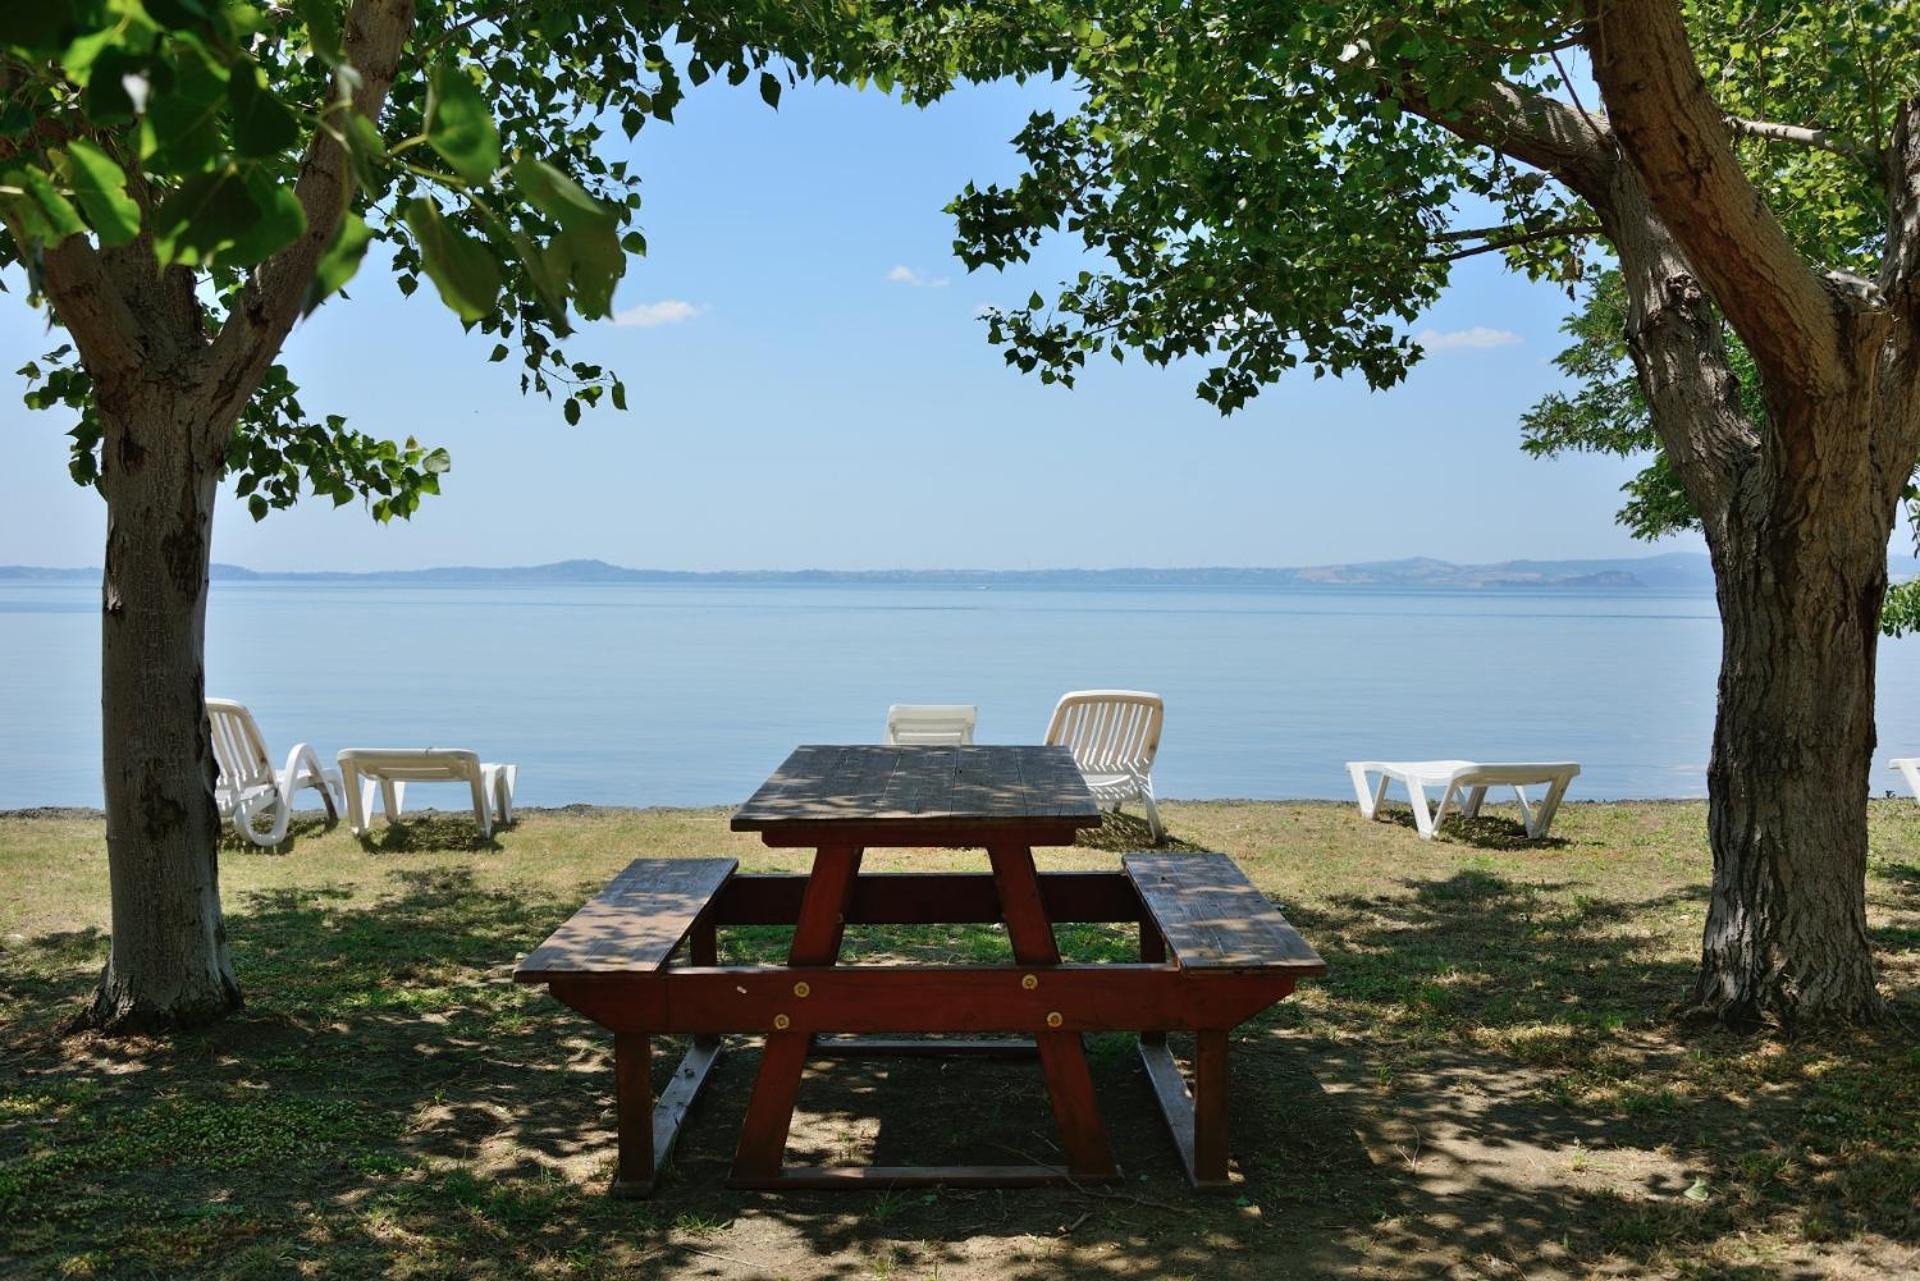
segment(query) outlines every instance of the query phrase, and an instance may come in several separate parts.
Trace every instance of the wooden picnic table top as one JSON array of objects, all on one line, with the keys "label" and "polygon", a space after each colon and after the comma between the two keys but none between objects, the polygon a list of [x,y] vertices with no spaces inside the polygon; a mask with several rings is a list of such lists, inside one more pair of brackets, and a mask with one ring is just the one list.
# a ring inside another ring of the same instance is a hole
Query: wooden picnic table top
[{"label": "wooden picnic table top", "polygon": [[1027,745],[907,746],[863,745],[806,745],[798,747],[731,819],[731,830],[828,836],[841,831],[892,832],[908,838],[918,830],[945,832],[1043,827],[1066,832],[1100,824],[1100,811],[1067,747]]}]

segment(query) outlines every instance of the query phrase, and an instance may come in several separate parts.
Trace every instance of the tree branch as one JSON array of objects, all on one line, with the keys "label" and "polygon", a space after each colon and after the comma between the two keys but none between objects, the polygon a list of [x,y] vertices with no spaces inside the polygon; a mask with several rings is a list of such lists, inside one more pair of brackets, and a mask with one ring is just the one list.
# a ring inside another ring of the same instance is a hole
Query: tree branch
[{"label": "tree branch", "polygon": [[[45,291],[61,324],[71,335],[97,387],[111,394],[117,380],[137,373],[145,363],[142,339],[144,328],[111,279],[94,246],[84,234],[75,234],[43,251]],[[26,243],[15,229],[15,244]]]},{"label": "tree branch", "polygon": [[1598,224],[1571,224],[1526,231],[1505,228],[1468,232],[1444,232],[1432,238],[1437,241],[1456,242],[1468,239],[1485,238],[1486,243],[1431,256],[1426,261],[1433,262],[1454,261],[1541,240],[1602,234],[1603,228]]},{"label": "tree branch", "polygon": [[1473,145],[1492,147],[1519,161],[1557,177],[1591,204],[1603,198],[1613,164],[1611,140],[1603,125],[1565,103],[1503,83],[1495,85],[1486,97],[1465,105],[1444,110],[1434,107],[1418,83],[1383,84],[1382,93],[1397,99],[1402,106]]},{"label": "tree branch", "polygon": [[1889,196],[1889,226],[1879,283],[1882,293],[1916,321],[1920,321],[1920,94],[1904,101],[1897,116],[1891,145],[1884,158]]},{"label": "tree branch", "polygon": [[1772,403],[1822,394],[1840,373],[1841,331],[1838,302],[1803,259],[1740,166],[1726,119],[1708,92],[1692,53],[1676,0],[1588,0],[1593,66],[1612,128],[1645,187],[1651,205],[1722,312],[1755,357]]},{"label": "tree branch", "polygon": [[[300,238],[259,266],[235,300],[212,349],[210,361],[211,428],[223,438],[279,352],[295,321],[320,259],[337,231],[353,195],[352,167],[345,147],[326,129],[317,129],[294,189],[306,218],[307,228]],[[399,59],[415,20],[415,0],[355,0],[345,26],[345,57],[361,78],[352,100],[353,111],[377,122],[398,69]]]},{"label": "tree branch", "polygon": [[1820,128],[1729,117],[1725,118],[1728,127],[1737,134],[1827,151],[1831,153],[1877,163],[1880,158],[1877,149],[1866,143]]}]

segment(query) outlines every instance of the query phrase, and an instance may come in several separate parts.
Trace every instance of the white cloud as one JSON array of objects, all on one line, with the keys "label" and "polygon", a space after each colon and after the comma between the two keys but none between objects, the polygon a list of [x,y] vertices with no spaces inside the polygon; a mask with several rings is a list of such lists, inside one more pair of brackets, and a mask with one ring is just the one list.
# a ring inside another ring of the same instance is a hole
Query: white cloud
[{"label": "white cloud", "polygon": [[687,301],[675,299],[665,299],[659,301],[640,304],[620,311],[613,316],[612,321],[616,326],[639,327],[652,327],[682,323],[702,313],[703,308]]},{"label": "white cloud", "polygon": [[1430,328],[1420,331],[1415,340],[1430,353],[1466,350],[1488,349],[1519,344],[1524,341],[1520,334],[1482,325],[1458,330],[1441,331]]},{"label": "white cloud", "polygon": [[947,277],[933,275],[927,272],[904,265],[896,265],[887,273],[886,278],[889,282],[903,284],[913,287],[938,288],[947,286],[950,282]]}]

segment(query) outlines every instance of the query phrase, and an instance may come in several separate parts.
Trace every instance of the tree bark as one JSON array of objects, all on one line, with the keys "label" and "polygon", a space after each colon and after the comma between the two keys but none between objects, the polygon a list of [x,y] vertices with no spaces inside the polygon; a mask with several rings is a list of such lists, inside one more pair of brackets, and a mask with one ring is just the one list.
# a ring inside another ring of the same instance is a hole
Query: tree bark
[{"label": "tree bark", "polygon": [[[1719,704],[1709,776],[1709,828],[1713,857],[1712,893],[1695,996],[1699,1007],[1734,1025],[1863,1022],[1881,1015],[1865,918],[1869,772],[1874,746],[1875,655],[1894,505],[1866,486],[1830,474],[1799,481],[1767,477],[1764,469],[1736,497],[1728,519],[1710,535],[1724,633]],[[1868,406],[1853,398],[1822,413],[1855,417],[1856,439],[1871,438]]]},{"label": "tree bark", "polygon": [[102,670],[103,756],[112,919],[110,955],[84,1023],[108,1031],[159,1031],[218,1019],[241,1004],[220,907],[216,851],[221,821],[214,795],[215,768],[204,704],[203,652],[212,517],[221,465],[218,437],[192,410],[192,402],[149,385],[100,408],[104,422],[103,479],[109,522],[102,593]]}]

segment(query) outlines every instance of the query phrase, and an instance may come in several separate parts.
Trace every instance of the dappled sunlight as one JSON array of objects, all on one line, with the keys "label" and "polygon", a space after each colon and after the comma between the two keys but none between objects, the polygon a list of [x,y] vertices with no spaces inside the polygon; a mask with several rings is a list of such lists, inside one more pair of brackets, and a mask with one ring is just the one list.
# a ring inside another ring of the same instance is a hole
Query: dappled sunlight
[{"label": "dappled sunlight", "polygon": [[[58,1022],[81,1001],[105,953],[99,928],[0,933],[0,1211],[31,1275],[100,1252],[159,1274],[286,1275],[322,1259],[335,1274],[506,1278],[550,1274],[750,1278],[992,1275],[1019,1279],[1523,1274],[1543,1278],[1701,1271],[1734,1277],[1894,1276],[1920,1265],[1920,1140],[1910,1124],[1920,1105],[1910,1034],[1897,1029],[1786,1041],[1687,1031],[1670,1016],[1690,977],[1703,909],[1696,806],[1566,807],[1563,848],[1492,850],[1359,821],[1351,806],[1170,805],[1165,814],[1181,845],[1227,850],[1328,961],[1330,973],[1233,1035],[1233,1191],[1218,1197],[1189,1191],[1129,1037],[1088,1038],[1095,1089],[1126,1178],[1114,1188],[774,1194],[733,1193],[723,1186],[759,1055],[754,1037],[730,1037],[653,1202],[608,1199],[615,1154],[609,1039],[542,992],[511,983],[512,966],[634,855],[732,849],[721,813],[532,815],[493,851],[365,852],[339,832],[297,833],[292,852],[226,858],[229,933],[248,1007],[223,1026],[167,1041],[61,1037]],[[829,1162],[1049,1161],[1058,1141],[1034,1061],[819,1059],[802,1082],[790,1159]],[[1911,871],[1920,830],[1907,813],[1877,809],[1873,926],[1902,947],[1920,912]],[[864,959],[1002,956],[1004,931],[984,925],[850,929]],[[1122,814],[1058,857],[1068,867],[1112,867],[1138,820]],[[1090,959],[1130,956],[1129,926],[1063,926],[1063,951]],[[777,926],[722,931],[723,956],[754,960],[785,951]],[[895,870],[972,869],[973,852],[881,852],[875,865]],[[1906,952],[1885,970],[1908,1022],[1920,1021]],[[653,1061],[661,1085],[685,1042],[663,1037]],[[762,866],[795,871],[778,852],[755,852]]]}]

